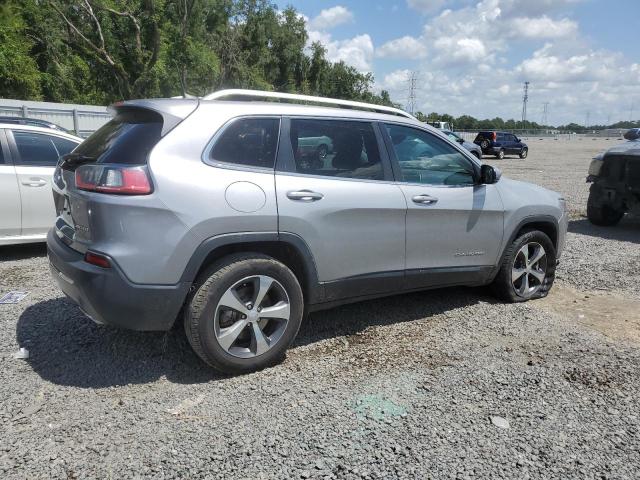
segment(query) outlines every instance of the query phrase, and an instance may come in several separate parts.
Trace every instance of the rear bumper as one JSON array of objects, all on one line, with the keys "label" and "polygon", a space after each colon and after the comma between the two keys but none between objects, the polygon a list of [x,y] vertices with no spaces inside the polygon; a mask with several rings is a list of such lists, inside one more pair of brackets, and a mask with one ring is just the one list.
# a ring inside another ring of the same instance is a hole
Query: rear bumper
[{"label": "rear bumper", "polygon": [[82,254],[68,247],[60,241],[52,228],[47,237],[47,247],[51,273],[61,289],[68,297],[78,304],[83,311],[96,322],[133,330],[147,331],[166,330],[171,328],[180,311],[190,287],[189,283],[181,283],[174,285],[144,285],[131,283],[118,267],[115,261],[111,260],[112,268],[104,269],[85,262]]}]

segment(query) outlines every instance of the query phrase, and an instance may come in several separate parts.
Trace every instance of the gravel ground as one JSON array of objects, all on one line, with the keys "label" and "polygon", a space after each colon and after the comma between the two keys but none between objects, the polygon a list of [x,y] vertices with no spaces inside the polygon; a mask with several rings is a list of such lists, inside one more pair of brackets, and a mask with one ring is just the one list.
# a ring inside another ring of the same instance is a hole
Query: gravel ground
[{"label": "gravel ground", "polygon": [[[604,147],[606,141],[530,142],[531,152],[526,162],[513,157],[497,162],[510,177],[529,179],[565,193],[574,216],[557,284],[547,300],[515,305],[498,304],[482,289],[451,289],[401,296],[338,308],[312,315],[283,364],[255,374],[223,378],[205,367],[191,352],[179,329],[165,334],[126,332],[93,324],[50,283],[43,247],[31,246],[0,250],[0,291],[27,289],[31,294],[18,305],[0,305],[0,478],[497,478],[640,478],[640,300],[638,293],[640,226],[632,217],[613,229],[596,229],[582,219],[588,186],[583,185],[588,159]],[[12,358],[19,345],[29,348],[32,357],[26,361]]]}]

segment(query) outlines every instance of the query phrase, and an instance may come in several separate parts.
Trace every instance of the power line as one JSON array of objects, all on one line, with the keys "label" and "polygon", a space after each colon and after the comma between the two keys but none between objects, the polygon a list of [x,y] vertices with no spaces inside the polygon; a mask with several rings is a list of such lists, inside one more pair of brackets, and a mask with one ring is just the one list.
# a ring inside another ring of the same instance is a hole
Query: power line
[{"label": "power line", "polygon": [[546,126],[548,121],[548,110],[549,102],[544,102],[543,105],[542,124]]},{"label": "power line", "polygon": [[406,108],[409,113],[414,114],[416,107],[416,97],[417,99],[416,93],[418,77],[418,72],[414,71],[411,71],[408,78],[409,90],[407,104]]},{"label": "power line", "polygon": [[529,81],[525,81],[524,83],[523,96],[522,118],[522,125],[523,129],[526,128],[527,107],[528,97],[528,91],[530,82]]}]

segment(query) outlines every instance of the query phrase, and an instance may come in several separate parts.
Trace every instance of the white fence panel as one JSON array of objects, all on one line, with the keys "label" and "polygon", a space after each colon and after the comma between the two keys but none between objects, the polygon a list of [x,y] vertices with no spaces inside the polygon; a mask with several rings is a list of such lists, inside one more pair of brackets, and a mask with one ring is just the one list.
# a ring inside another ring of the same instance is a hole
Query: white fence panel
[{"label": "white fence panel", "polygon": [[106,106],[101,106],[44,102],[26,101],[0,98],[0,116],[9,116],[24,117],[45,120],[56,124],[83,137],[87,137],[111,118]]}]

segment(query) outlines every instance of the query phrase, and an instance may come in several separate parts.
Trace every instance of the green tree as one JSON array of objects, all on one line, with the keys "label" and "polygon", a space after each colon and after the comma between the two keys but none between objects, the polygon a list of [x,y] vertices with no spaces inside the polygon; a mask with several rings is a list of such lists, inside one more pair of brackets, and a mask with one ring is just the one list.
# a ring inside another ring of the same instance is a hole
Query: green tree
[{"label": "green tree", "polygon": [[15,4],[11,2],[0,6],[0,97],[7,97],[41,99],[41,74],[34,59],[30,54],[33,43],[26,35],[24,22],[21,16],[16,13]]}]

